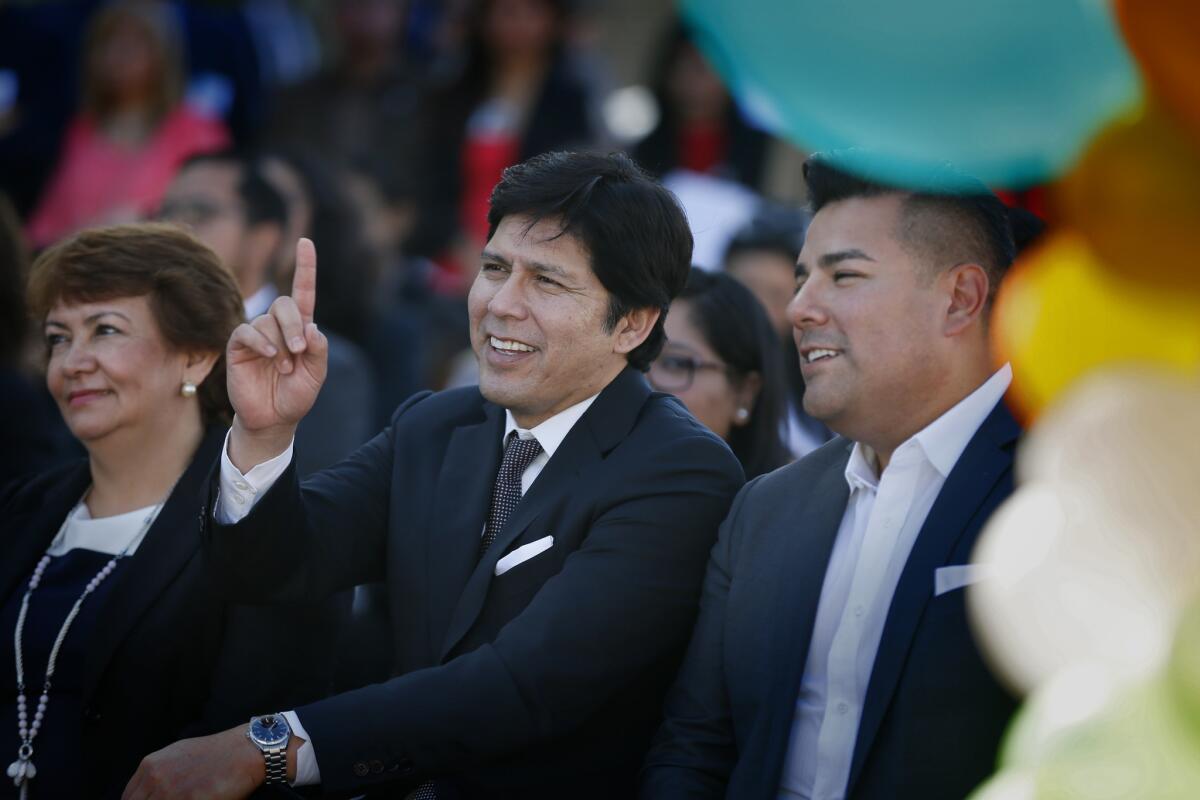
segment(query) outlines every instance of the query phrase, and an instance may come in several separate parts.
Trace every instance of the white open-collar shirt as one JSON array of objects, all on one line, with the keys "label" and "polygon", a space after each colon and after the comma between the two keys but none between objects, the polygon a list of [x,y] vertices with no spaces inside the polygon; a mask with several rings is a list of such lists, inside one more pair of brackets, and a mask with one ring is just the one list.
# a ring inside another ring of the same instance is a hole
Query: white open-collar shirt
[{"label": "white open-collar shirt", "polygon": [[844,472],[851,493],[834,542],[824,579],[797,703],[778,798],[813,800],[842,800],[845,796],[866,693],[892,598],[917,536],[946,479],[978,428],[1000,401],[1012,380],[1011,367],[1006,364],[973,392],[896,449],[881,476],[877,470],[877,459],[870,447],[856,442]]}]

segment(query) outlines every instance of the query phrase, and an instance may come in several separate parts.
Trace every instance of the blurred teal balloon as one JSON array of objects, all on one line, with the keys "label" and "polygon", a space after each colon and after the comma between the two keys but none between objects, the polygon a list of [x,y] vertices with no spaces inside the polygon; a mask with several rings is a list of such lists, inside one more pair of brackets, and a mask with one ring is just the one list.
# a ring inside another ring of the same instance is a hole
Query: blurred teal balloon
[{"label": "blurred teal balloon", "polygon": [[867,175],[912,186],[938,164],[947,162],[991,185],[1016,188],[1041,182],[1065,172],[1099,128],[1140,98],[1139,80],[1105,0],[906,0],[682,0],[683,13],[697,33],[698,42],[748,112],[773,131],[809,151],[854,148],[843,156]]}]

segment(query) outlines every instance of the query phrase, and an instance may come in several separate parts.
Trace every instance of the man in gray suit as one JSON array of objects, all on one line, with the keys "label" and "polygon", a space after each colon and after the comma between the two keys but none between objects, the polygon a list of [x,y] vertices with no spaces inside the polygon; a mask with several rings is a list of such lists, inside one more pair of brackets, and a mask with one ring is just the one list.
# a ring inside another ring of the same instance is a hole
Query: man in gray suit
[{"label": "man in gray suit", "polygon": [[841,435],[803,460],[749,483],[738,496],[711,555],[697,627],[643,776],[646,798],[960,799],[992,771],[1000,737],[1015,702],[991,677],[970,638],[961,588],[974,577],[967,562],[981,525],[1012,489],[1011,460],[1019,429],[1001,401],[1012,375],[1007,365],[995,372],[988,348],[987,317],[995,289],[1014,252],[1006,212],[994,195],[957,177],[947,189],[913,193],[862,180],[816,157],[804,169],[815,211],[796,269],[797,290],[789,309],[806,385],[805,410]]},{"label": "man in gray suit", "polygon": [[[280,251],[284,250],[288,210],[283,197],[266,178],[256,159],[241,153],[231,151],[198,156],[188,161],[171,183],[158,216],[186,225],[210,248],[233,274],[245,301],[247,320],[266,312],[279,293],[274,281],[274,271]],[[347,456],[373,433],[374,378],[368,361],[357,345],[329,333],[329,377],[312,410],[298,429],[296,455],[299,474],[308,475]]]}]

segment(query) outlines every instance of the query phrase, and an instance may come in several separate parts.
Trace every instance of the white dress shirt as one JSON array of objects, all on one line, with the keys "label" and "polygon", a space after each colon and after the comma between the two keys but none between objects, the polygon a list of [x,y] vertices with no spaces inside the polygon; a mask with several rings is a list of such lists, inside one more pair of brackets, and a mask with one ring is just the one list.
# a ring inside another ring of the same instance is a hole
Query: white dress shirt
[{"label": "white dress shirt", "polygon": [[[243,475],[233,464],[228,455],[228,434],[222,451],[218,500],[213,514],[221,524],[233,524],[245,517],[258,500],[284,472],[292,459],[294,440],[281,455],[259,464]],[[535,438],[543,449],[522,474],[522,496],[526,493],[572,428],[599,395],[593,395],[527,430],[519,427],[511,412],[506,410],[506,423],[501,445],[514,430],[521,439]],[[293,786],[320,784],[320,773],[313,745],[297,714],[286,710],[283,714],[295,736],[305,740],[297,752],[297,771]]]},{"label": "white dress shirt", "polygon": [[261,315],[265,314],[279,294],[278,289],[272,284],[268,282],[261,287],[252,295],[244,300],[244,309],[247,320],[252,320]]},{"label": "white dress shirt", "polygon": [[875,455],[869,447],[856,442],[844,473],[851,493],[833,546],[821,592],[805,668],[797,698],[789,746],[778,797],[811,800],[842,800],[845,796],[867,689],[893,595],[917,536],[946,479],[977,429],[1000,401],[1011,381],[1011,367],[1006,364],[972,393],[897,448],[880,476]]}]

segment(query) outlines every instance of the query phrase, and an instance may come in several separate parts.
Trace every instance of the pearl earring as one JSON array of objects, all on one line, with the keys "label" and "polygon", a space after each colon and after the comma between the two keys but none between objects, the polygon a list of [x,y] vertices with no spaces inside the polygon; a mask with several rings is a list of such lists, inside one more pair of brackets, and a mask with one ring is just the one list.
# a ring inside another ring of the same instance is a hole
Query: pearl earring
[{"label": "pearl earring", "polygon": [[193,383],[189,381],[184,381],[181,387],[180,393],[184,397],[188,398],[195,397],[197,393],[197,386]]},{"label": "pearl earring", "polygon": [[740,423],[746,423],[750,417],[750,413],[748,409],[744,408],[738,408],[735,414],[735,419]]}]

